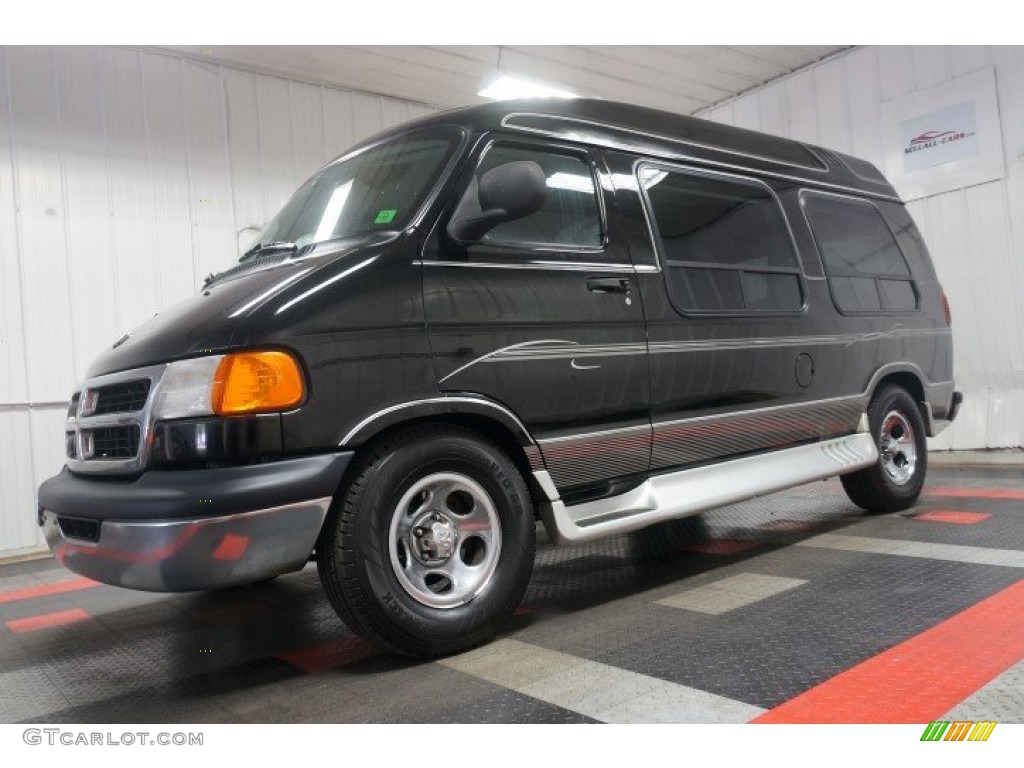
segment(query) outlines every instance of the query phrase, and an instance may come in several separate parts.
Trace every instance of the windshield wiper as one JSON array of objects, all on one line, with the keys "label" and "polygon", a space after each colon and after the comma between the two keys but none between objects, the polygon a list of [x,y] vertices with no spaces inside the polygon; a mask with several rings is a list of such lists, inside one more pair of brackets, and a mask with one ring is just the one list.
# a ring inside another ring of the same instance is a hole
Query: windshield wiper
[{"label": "windshield wiper", "polygon": [[240,258],[239,263],[244,262],[256,256],[268,253],[285,251],[286,252],[294,252],[298,250],[298,246],[294,242],[280,241],[265,243],[258,243]]}]

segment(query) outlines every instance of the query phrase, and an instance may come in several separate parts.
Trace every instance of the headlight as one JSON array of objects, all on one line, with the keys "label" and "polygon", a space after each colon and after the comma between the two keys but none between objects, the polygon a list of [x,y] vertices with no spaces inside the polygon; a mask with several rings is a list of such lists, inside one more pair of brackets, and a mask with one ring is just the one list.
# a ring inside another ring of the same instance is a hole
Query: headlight
[{"label": "headlight", "polygon": [[156,419],[172,419],[213,414],[211,395],[214,375],[224,356],[217,355],[173,362],[168,365],[160,382],[154,405],[153,413]]},{"label": "headlight", "polygon": [[287,353],[279,351],[250,351],[211,356],[174,362],[168,365],[160,383],[154,406],[154,418],[159,420],[214,415],[232,415],[278,411],[297,406],[305,397],[304,379],[297,361]]}]

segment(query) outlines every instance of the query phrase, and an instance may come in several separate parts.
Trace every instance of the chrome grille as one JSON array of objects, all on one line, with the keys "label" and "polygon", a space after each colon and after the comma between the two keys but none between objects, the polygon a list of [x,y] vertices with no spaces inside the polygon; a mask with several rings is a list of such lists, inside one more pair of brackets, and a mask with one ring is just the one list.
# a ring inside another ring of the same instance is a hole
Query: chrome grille
[{"label": "chrome grille", "polygon": [[88,447],[83,450],[84,457],[93,460],[124,459],[133,458],[138,453],[140,430],[137,425],[110,427],[82,431],[82,444]]},{"label": "chrome grille", "polygon": [[146,404],[151,384],[150,379],[143,379],[106,386],[96,389],[96,402],[95,407],[91,415],[100,415],[112,413],[133,412],[141,410]]},{"label": "chrome grille", "polygon": [[140,471],[146,466],[149,451],[147,439],[151,431],[152,408],[166,364],[96,377],[88,380],[71,397],[65,430],[67,465],[72,471],[86,473],[130,474]]}]

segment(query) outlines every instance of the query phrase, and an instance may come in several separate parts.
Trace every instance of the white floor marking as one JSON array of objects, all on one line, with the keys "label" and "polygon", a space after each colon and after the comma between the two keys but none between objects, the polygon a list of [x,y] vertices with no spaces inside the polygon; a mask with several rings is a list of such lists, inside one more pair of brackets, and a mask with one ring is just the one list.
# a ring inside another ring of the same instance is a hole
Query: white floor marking
[{"label": "white floor marking", "polygon": [[1024,551],[946,544],[832,534],[822,534],[795,543],[799,546],[911,557],[1020,568],[1024,568]]},{"label": "white floor marking", "polygon": [[954,707],[939,719],[952,721],[963,720],[974,720],[1019,721],[1024,707],[1024,660],[1008,668],[1008,669]]},{"label": "white floor marking", "polygon": [[503,639],[473,651],[438,661],[442,665],[549,703],[605,722],[616,723],[743,723],[764,712],[761,708],[714,694],[616,667],[510,639]]},{"label": "white floor marking", "polygon": [[715,615],[719,615],[782,593],[807,583],[805,580],[748,573],[744,573],[690,589],[676,595],[655,601],[661,605]]}]

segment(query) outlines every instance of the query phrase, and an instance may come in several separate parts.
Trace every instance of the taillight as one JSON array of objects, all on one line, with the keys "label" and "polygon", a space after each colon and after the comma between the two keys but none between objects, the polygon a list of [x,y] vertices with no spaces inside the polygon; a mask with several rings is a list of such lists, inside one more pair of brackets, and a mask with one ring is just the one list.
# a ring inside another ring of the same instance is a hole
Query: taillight
[{"label": "taillight", "polygon": [[951,326],[951,314],[948,301],[946,295],[942,291],[941,298],[943,313],[947,326]]}]

